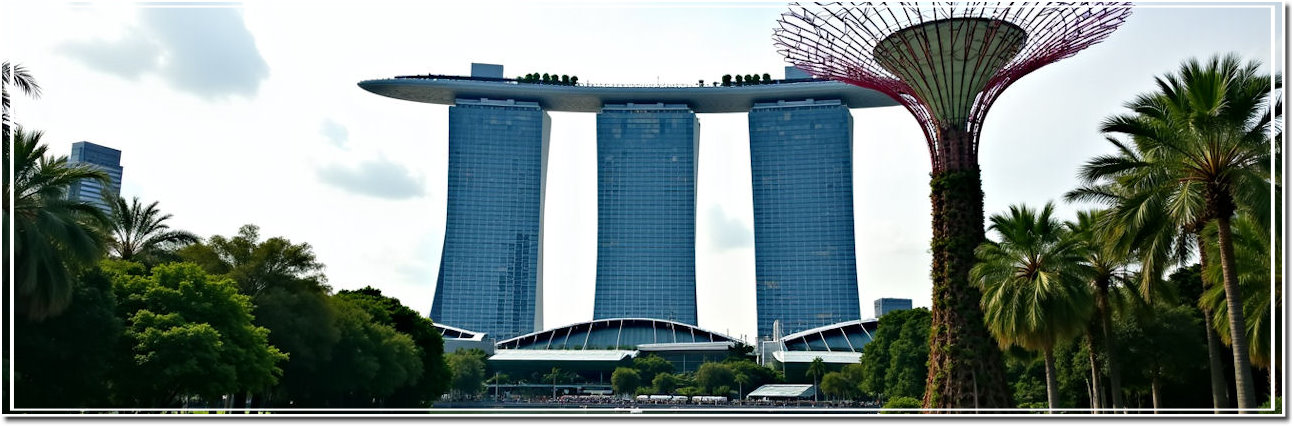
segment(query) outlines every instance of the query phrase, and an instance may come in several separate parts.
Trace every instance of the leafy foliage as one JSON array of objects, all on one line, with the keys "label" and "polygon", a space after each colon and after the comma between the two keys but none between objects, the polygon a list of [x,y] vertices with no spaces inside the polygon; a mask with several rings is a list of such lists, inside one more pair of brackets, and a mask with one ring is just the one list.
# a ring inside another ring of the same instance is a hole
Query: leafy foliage
[{"label": "leafy foliage", "polygon": [[[41,143],[42,131],[30,132],[19,126],[14,129],[14,145],[11,151],[6,144],[3,160],[6,166],[13,161],[14,186],[5,185],[4,222],[14,222],[14,282],[17,298],[15,306],[18,313],[32,320],[40,320],[61,313],[71,300],[73,283],[81,268],[90,266],[102,257],[105,240],[99,231],[107,222],[107,217],[93,205],[67,198],[68,188],[86,179],[108,182],[105,174],[86,165],[71,165],[66,157],[47,156],[47,147]],[[8,205],[11,196],[14,204]]]},{"label": "leafy foliage", "polygon": [[925,307],[887,313],[880,319],[872,341],[863,347],[863,354],[857,372],[859,390],[874,396],[884,395],[890,398],[905,396],[920,397],[924,391],[927,366],[931,313]]},{"label": "leafy foliage", "polygon": [[476,349],[460,349],[445,356],[451,375],[450,388],[459,395],[472,396],[479,394],[482,390],[482,384],[485,373],[485,353]]},{"label": "leafy foliage", "polygon": [[695,373],[695,383],[705,392],[713,392],[721,386],[736,387],[736,374],[731,367],[723,363],[709,362],[701,365]]},{"label": "leafy foliage", "polygon": [[266,289],[275,286],[291,286],[322,287],[326,281],[321,272],[324,266],[317,262],[309,243],[294,244],[283,237],[276,237],[260,242],[259,227],[250,224],[240,227],[238,235],[231,237],[213,236],[204,244],[193,244],[179,251],[183,259],[197,264],[209,273],[226,276],[237,281],[241,293],[254,297]]},{"label": "leafy foliage", "polygon": [[125,341],[131,360],[116,371],[116,382],[123,390],[116,395],[137,406],[163,406],[175,402],[181,395],[199,395],[209,398],[242,390],[263,390],[275,384],[281,371],[277,364],[287,359],[286,355],[267,343],[269,330],[252,325],[251,305],[247,297],[239,294],[231,280],[212,277],[193,264],[169,264],[156,266],[149,276],[122,274],[112,276],[120,316],[126,319]]},{"label": "leafy foliage", "polygon": [[612,374],[611,379],[613,391],[617,394],[624,395],[630,394],[639,388],[642,380],[637,371],[633,368],[621,367],[617,367]]},{"label": "leafy foliage", "polygon": [[906,396],[889,399],[884,405],[883,408],[894,410],[885,410],[879,411],[883,414],[919,414],[920,411],[911,409],[917,409],[922,408],[921,401],[915,398]]},{"label": "leafy foliage", "polygon": [[363,307],[373,317],[374,321],[391,327],[412,339],[419,357],[422,374],[405,386],[398,389],[386,402],[386,406],[425,407],[448,390],[450,374],[449,368],[444,359],[444,343],[442,337],[430,319],[422,316],[393,298],[383,296],[380,291],[371,287],[365,287],[359,290],[339,292],[337,296]]},{"label": "leafy foliage", "polygon": [[71,309],[61,315],[37,322],[19,318],[15,325],[16,369],[15,380],[17,406],[54,408],[110,406],[111,387],[108,381],[109,373],[120,360],[116,349],[123,332],[122,321],[116,315],[116,300],[106,274],[96,267],[82,273],[74,285]]}]

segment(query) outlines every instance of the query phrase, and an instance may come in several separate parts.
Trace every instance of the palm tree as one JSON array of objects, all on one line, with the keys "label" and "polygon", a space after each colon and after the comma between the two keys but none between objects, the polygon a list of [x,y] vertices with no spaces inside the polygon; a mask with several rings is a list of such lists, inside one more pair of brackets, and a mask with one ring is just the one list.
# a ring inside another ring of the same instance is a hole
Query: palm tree
[{"label": "palm tree", "polygon": [[564,380],[567,375],[565,371],[557,367],[553,367],[550,372],[542,377],[546,381],[551,381],[552,385],[552,396],[555,400],[556,396],[556,389],[557,383],[559,379]]},{"label": "palm tree", "polygon": [[7,60],[0,65],[0,106],[4,116],[0,120],[3,126],[3,135],[6,151],[10,133],[10,113],[11,101],[9,91],[9,86],[14,86],[25,94],[34,98],[39,98],[41,90],[39,85],[26,69],[21,65],[12,65]]},{"label": "palm tree", "polygon": [[827,370],[825,363],[821,357],[815,357],[811,362],[806,372],[814,377],[814,392],[815,402],[817,401],[818,389],[818,378],[823,375],[826,374]]},{"label": "palm tree", "polygon": [[738,399],[744,399],[745,394],[744,391],[744,387],[751,385],[753,382],[753,378],[749,375],[744,373],[738,372],[735,376],[734,380],[738,384],[739,388],[738,393]]},{"label": "palm tree", "polygon": [[[1065,195],[1067,201],[1096,201],[1109,207],[1097,222],[1098,238],[1111,245],[1113,251],[1130,253],[1140,267],[1140,272],[1135,280],[1142,300],[1148,302],[1158,293],[1158,284],[1169,267],[1186,265],[1192,253],[1205,244],[1204,237],[1200,234],[1204,220],[1201,216],[1203,202],[1197,194],[1169,185],[1170,176],[1162,170],[1143,166],[1149,163],[1139,145],[1125,143],[1108,136],[1106,140],[1116,147],[1117,154],[1099,156],[1086,163],[1078,174],[1083,185]],[[1227,387],[1223,370],[1221,345],[1212,328],[1206,325],[1205,329],[1209,352],[1212,396],[1215,410],[1228,406]],[[1213,317],[1211,307],[1201,306],[1205,325]],[[1201,251],[1200,260],[1201,265],[1210,265],[1208,254]],[[1211,280],[1203,279],[1201,283],[1206,292],[1213,287]]]},{"label": "palm tree", "polygon": [[[1277,293],[1274,298],[1271,292],[1273,279],[1283,283],[1279,264],[1271,264],[1271,235],[1268,224],[1248,214],[1239,214],[1235,219],[1235,254],[1243,305],[1246,313],[1244,331],[1250,343],[1248,358],[1253,365],[1273,373],[1272,362],[1281,358],[1272,356],[1269,339],[1272,321],[1269,314],[1273,301],[1277,302],[1276,309],[1280,309],[1280,286],[1276,287]],[[1229,317],[1225,294],[1216,285],[1201,296],[1200,304],[1210,308],[1214,314],[1209,323],[1216,329],[1221,340],[1225,343],[1231,342],[1228,324]],[[1220,280],[1223,272],[1217,263],[1204,267],[1202,273],[1208,280]],[[1217,255],[1220,249],[1217,243],[1208,240],[1205,249],[1209,255]],[[1203,232],[1209,236],[1216,235],[1218,229],[1212,225]]]},{"label": "palm tree", "polygon": [[1107,212],[1098,210],[1078,211],[1076,221],[1065,223],[1066,230],[1074,238],[1082,257],[1081,264],[1095,296],[1095,314],[1104,344],[1102,350],[1105,354],[1109,367],[1111,398],[1111,408],[1122,408],[1121,379],[1117,357],[1112,345],[1113,341],[1110,320],[1112,313],[1109,299],[1111,286],[1128,283],[1128,279],[1125,267],[1131,262],[1128,252],[1115,249],[1108,238],[1098,228]]},{"label": "palm tree", "polygon": [[[42,131],[28,132],[18,125],[15,129],[13,154],[14,174],[13,194],[9,194],[10,186],[5,186],[5,221],[14,220],[14,281],[17,291],[16,309],[30,320],[40,320],[60,313],[70,301],[73,277],[78,268],[94,263],[103,253],[104,239],[100,230],[108,224],[108,218],[92,204],[67,199],[68,188],[86,179],[96,179],[107,185],[107,175],[88,166],[68,164],[67,157],[46,156],[47,147],[41,144]],[[4,162],[9,165],[11,152],[5,149]],[[7,203],[12,195],[14,202],[12,206]]]},{"label": "palm tree", "polygon": [[996,214],[991,217],[989,230],[998,232],[1001,242],[985,242],[975,250],[979,262],[971,270],[971,279],[983,292],[981,306],[985,315],[985,324],[1003,348],[1015,345],[1028,350],[1041,351],[1044,355],[1049,407],[1055,409],[1059,405],[1053,349],[1058,343],[1074,337],[1084,330],[1092,312],[1092,298],[1086,284],[1081,247],[1077,241],[1069,236],[1060,222],[1052,217],[1054,206],[1050,202],[1039,212],[1022,205],[1011,207],[1009,215]]},{"label": "palm tree", "polygon": [[199,237],[189,232],[181,230],[172,230],[165,222],[171,218],[172,214],[162,214],[158,209],[156,200],[145,207],[136,196],[128,203],[123,197],[115,197],[112,207],[112,239],[109,244],[110,254],[122,260],[141,258],[145,260],[156,260],[164,249],[177,245],[192,244],[200,241]]},{"label": "palm tree", "polygon": [[1140,96],[1127,106],[1135,113],[1110,117],[1103,124],[1103,132],[1128,135],[1136,142],[1145,162],[1134,167],[1151,169],[1168,179],[1156,180],[1172,194],[1201,200],[1203,209],[1197,216],[1205,224],[1216,221],[1222,282],[1227,301],[1229,330],[1231,335],[1238,405],[1242,409],[1256,407],[1248,353],[1248,342],[1243,332],[1244,316],[1236,269],[1231,220],[1238,207],[1270,195],[1265,186],[1270,158],[1272,111],[1278,120],[1282,110],[1279,99],[1273,107],[1267,103],[1273,86],[1281,88],[1270,76],[1259,74],[1257,61],[1242,65],[1238,57],[1230,55],[1202,62],[1195,60],[1186,61],[1177,72],[1157,79],[1159,92]]}]

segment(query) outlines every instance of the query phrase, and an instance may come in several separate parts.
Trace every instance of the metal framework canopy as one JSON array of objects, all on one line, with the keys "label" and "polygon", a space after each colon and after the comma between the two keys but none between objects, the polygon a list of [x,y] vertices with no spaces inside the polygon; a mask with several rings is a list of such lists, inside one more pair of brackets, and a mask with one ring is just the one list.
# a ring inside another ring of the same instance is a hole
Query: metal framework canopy
[{"label": "metal framework canopy", "polygon": [[[979,130],[988,109],[1006,87],[1031,72],[1102,41],[1121,24],[1131,12],[1131,3],[1088,2],[1084,3],[1042,2],[903,3],[880,3],[792,5],[774,29],[773,42],[789,63],[818,77],[828,78],[883,92],[907,108],[919,120],[927,136],[933,160],[938,160],[949,149],[965,149],[973,158],[977,150]],[[943,142],[958,146],[939,146],[949,131],[969,136]]]}]

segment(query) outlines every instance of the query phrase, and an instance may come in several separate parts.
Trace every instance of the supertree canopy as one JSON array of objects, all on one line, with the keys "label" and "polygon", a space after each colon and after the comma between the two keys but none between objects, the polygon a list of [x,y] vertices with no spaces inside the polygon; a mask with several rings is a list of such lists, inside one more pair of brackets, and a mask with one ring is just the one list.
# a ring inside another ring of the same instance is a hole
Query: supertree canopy
[{"label": "supertree canopy", "polygon": [[[796,4],[783,16],[774,32],[775,45],[791,64],[815,75],[877,90],[891,97],[911,111],[921,124],[929,142],[934,171],[940,171],[963,160],[961,150],[973,156],[977,151],[979,129],[990,106],[1009,85],[1031,72],[1102,41],[1126,19],[1131,10],[1129,3],[978,3],[818,4],[812,8]],[[968,133],[972,140],[949,140],[949,144],[970,143],[962,149],[940,145],[945,133]]]},{"label": "supertree canopy", "polygon": [[977,158],[981,127],[989,108],[1005,89],[1025,75],[1100,42],[1120,26],[1131,12],[1131,3],[1019,3],[974,2],[966,3],[793,4],[774,30],[775,45],[791,64],[812,74],[883,92],[910,110],[923,128],[931,157],[933,230],[932,247],[932,334],[924,405],[928,408],[1012,407],[1000,351],[988,336],[979,306],[981,292],[969,282],[968,272],[975,262],[974,248],[984,241],[983,195]]}]

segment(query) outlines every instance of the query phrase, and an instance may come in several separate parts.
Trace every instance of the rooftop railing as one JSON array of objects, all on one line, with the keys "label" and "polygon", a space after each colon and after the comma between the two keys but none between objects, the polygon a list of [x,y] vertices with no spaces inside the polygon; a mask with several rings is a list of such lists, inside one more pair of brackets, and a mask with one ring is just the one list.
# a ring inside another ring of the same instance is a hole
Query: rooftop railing
[{"label": "rooftop railing", "polygon": [[659,83],[653,84],[613,83],[591,83],[581,82],[575,85],[559,83],[529,82],[521,82],[514,78],[474,77],[470,76],[442,75],[426,74],[428,75],[416,75],[396,76],[395,79],[458,80],[509,83],[516,84],[579,87],[630,88],[684,88],[697,87],[730,88],[797,83],[830,81],[829,79],[807,78],[773,80],[764,82],[725,86],[712,81],[710,85],[702,84]]}]

